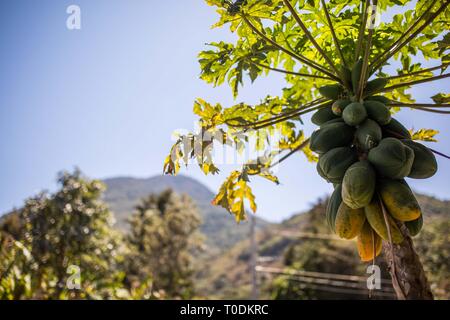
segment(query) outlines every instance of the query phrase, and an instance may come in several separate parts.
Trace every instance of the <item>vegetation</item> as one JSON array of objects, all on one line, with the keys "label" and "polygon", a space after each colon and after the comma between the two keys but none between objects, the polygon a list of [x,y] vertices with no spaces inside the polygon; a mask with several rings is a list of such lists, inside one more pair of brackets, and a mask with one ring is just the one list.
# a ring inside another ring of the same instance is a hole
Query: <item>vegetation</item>
[{"label": "vegetation", "polygon": [[[197,214],[189,199],[185,196],[179,198],[169,190],[160,196],[152,196],[143,202],[144,206],[139,208],[142,215],[136,214],[132,223],[134,232],[126,239],[113,226],[114,220],[106,205],[100,200],[104,187],[100,181],[86,179],[77,169],[74,173],[62,173],[58,180],[60,188],[55,194],[41,194],[26,201],[24,207],[8,215],[0,225],[0,299],[122,299],[159,297],[152,292],[156,291],[171,297],[185,296],[192,293],[191,281],[192,273],[190,261],[191,243],[199,240],[195,235],[199,222]],[[130,267],[130,260],[134,268],[142,268],[145,263],[145,276]],[[138,277],[139,284],[130,283],[132,277]]]},{"label": "vegetation", "polygon": [[[252,211],[256,211],[255,198],[249,185],[249,176],[259,176],[278,183],[278,178],[271,173],[271,168],[301,150],[311,162],[326,156],[327,167],[318,166],[319,174],[342,191],[342,198],[333,197],[348,206],[343,208],[333,200],[328,221],[336,228],[334,220],[341,214],[338,233],[345,238],[358,237],[358,250],[363,261],[373,260],[381,251],[382,239],[369,222],[363,223],[359,210],[374,202],[381,208],[388,233],[386,251],[390,252],[390,270],[397,296],[402,299],[428,299],[432,297],[422,266],[415,252],[407,226],[416,234],[422,221],[420,207],[403,177],[428,178],[437,171],[434,153],[441,154],[420,144],[402,140],[416,140],[433,141],[437,132],[431,129],[422,129],[412,134],[390,115],[406,107],[426,112],[449,114],[448,93],[437,93],[432,96],[434,103],[416,103],[407,90],[417,84],[441,80],[450,76],[446,71],[449,59],[449,1],[417,1],[401,0],[332,1],[329,5],[323,0],[281,0],[277,1],[241,0],[207,0],[208,4],[216,7],[220,18],[214,27],[230,26],[230,31],[237,34],[236,43],[210,43],[212,49],[200,52],[201,79],[216,86],[228,81],[235,98],[246,73],[251,81],[273,72],[284,73],[286,84],[281,96],[264,98],[260,104],[252,106],[243,103],[227,108],[198,99],[194,106],[194,113],[200,117],[201,131],[179,137],[164,164],[165,173],[175,174],[179,171],[181,162],[187,163],[189,158],[196,159],[204,174],[216,174],[219,170],[211,160],[214,142],[235,146],[236,150],[242,150],[249,138],[256,135],[258,150],[265,150],[265,156],[251,161],[240,170],[232,172],[220,189],[213,202],[234,214],[237,221],[245,220],[245,201],[247,200]],[[300,117],[314,111],[312,122],[320,126],[309,138],[296,126],[302,123]],[[406,7],[402,13],[393,16],[392,21],[376,22],[376,13],[388,11],[398,5]],[[393,243],[390,230],[392,217],[405,238],[398,246]],[[347,168],[335,159],[336,148],[352,148],[345,161]],[[282,134],[275,145],[270,145],[267,138],[276,130]],[[429,68],[422,67],[423,58],[433,60],[437,65]],[[398,61],[400,66],[393,75],[392,61]]]},{"label": "vegetation", "polygon": [[127,238],[131,252],[127,259],[128,263],[127,277],[132,286],[141,286],[148,278],[153,279],[152,296],[171,298],[192,298],[194,291],[192,280],[193,271],[192,266],[192,254],[201,247],[201,238],[198,231],[201,221],[192,200],[185,195],[180,197],[168,190],[158,195],[151,195],[142,201],[140,205],[136,207],[136,213],[130,218],[131,230]]}]

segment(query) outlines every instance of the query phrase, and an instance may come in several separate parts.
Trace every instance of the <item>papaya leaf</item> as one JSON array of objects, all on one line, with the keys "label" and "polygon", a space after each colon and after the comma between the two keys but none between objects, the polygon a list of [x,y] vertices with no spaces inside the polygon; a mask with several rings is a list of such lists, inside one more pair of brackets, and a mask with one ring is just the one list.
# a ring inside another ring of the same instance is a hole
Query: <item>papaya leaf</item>
[{"label": "papaya leaf", "polygon": [[435,103],[440,104],[450,103],[450,94],[440,93],[439,93],[431,97],[431,98]]},{"label": "papaya leaf", "polygon": [[438,141],[434,138],[439,132],[439,131],[432,129],[420,129],[414,132],[411,130],[410,129],[411,135],[413,140],[423,141],[430,142],[436,142]]}]

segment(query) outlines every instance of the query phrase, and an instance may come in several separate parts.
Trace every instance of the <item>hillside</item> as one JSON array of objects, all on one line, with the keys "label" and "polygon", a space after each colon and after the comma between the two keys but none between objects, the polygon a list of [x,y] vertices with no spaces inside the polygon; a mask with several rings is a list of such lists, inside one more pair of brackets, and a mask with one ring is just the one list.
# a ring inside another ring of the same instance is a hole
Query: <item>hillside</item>
[{"label": "hillside", "polygon": [[[257,234],[259,260],[258,265],[265,267],[278,268],[292,267],[296,270],[301,270],[366,277],[365,269],[367,265],[360,262],[356,250],[356,244],[352,241],[343,241],[336,238],[330,231],[325,223],[326,200],[320,200],[309,211],[295,215],[278,225],[272,225]],[[414,239],[417,250],[421,256],[435,295],[442,298],[449,298],[450,285],[448,279],[450,253],[449,249],[449,237],[445,230],[449,227],[448,217],[450,213],[450,201],[442,201],[426,195],[417,195],[424,213],[425,225],[419,236]],[[246,240],[239,243],[225,254],[207,262],[207,266],[198,275],[199,282],[198,289],[201,295],[219,298],[248,298],[250,294],[250,242]],[[259,273],[260,298],[277,298],[285,299],[290,297],[288,293],[292,294],[293,288],[298,289],[296,282],[283,282],[274,290],[273,283],[280,283],[283,277]],[[309,290],[304,298],[343,298],[343,295],[330,294],[325,291],[313,291]],[[344,298],[368,298],[364,291],[361,295],[348,294]],[[389,275],[384,269],[383,278],[389,279]],[[382,257],[376,259],[383,266]]]},{"label": "hillside", "polygon": [[[107,189],[104,195],[104,199],[114,213],[117,220],[118,227],[123,230],[127,229],[127,219],[133,212],[140,199],[152,193],[158,193],[169,188],[179,193],[184,193],[189,195],[196,203],[199,209],[203,222],[201,230],[205,234],[209,253],[217,253],[229,248],[235,244],[247,238],[249,231],[249,222],[244,222],[237,224],[232,216],[222,208],[212,205],[211,201],[214,197],[214,193],[201,183],[191,178],[182,175],[174,176],[161,176],[163,175],[144,179],[125,177],[121,177],[106,179],[103,181],[107,185]],[[262,219],[258,219],[258,227],[261,229],[266,227],[268,223]]]}]

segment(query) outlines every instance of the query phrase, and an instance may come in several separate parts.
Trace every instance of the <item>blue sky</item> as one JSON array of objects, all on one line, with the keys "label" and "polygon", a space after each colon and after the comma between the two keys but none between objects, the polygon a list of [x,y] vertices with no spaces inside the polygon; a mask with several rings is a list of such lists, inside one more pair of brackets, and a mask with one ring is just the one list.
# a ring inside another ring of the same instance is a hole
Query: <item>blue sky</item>
[{"label": "blue sky", "polygon": [[[215,11],[199,0],[170,0],[160,1],[132,0],[40,0],[0,1],[0,39],[2,46],[0,53],[0,212],[4,213],[14,206],[20,206],[24,199],[44,189],[54,189],[56,172],[78,166],[88,176],[99,178],[118,176],[148,177],[162,172],[162,163],[172,143],[171,136],[174,129],[181,128],[191,129],[195,119],[191,112],[194,99],[199,97],[226,105],[234,103],[228,87],[213,88],[199,79],[198,53],[207,42],[222,40],[234,41],[228,30],[209,29],[216,19]],[[317,176],[314,165],[307,163],[302,155],[286,161],[279,170],[280,187],[255,178],[252,184],[259,204],[258,215],[277,222],[293,213],[307,209],[317,198],[331,192],[331,186]],[[450,154],[449,117],[426,113],[403,111],[397,117],[409,127],[432,127],[441,131],[436,149]],[[439,158],[440,172],[431,179],[410,181],[416,190],[449,199],[450,161]],[[281,76],[274,75],[256,81],[242,90],[238,100],[254,103],[267,94],[279,95],[283,82]],[[204,177],[194,165],[182,173],[199,179],[215,192],[232,167],[226,167],[220,176]],[[82,30],[70,31],[66,28],[66,7],[74,3],[81,7]],[[423,86],[413,91],[419,101],[428,101],[428,97],[447,88],[449,83],[444,81]],[[314,128],[307,126],[308,132]]]}]

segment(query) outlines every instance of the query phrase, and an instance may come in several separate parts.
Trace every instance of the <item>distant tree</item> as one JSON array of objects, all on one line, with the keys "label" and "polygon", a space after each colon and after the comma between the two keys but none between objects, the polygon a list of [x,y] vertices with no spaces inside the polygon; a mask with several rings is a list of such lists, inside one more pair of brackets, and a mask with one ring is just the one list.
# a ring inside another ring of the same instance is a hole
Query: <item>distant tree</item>
[{"label": "distant tree", "polygon": [[136,213],[130,218],[131,231],[128,239],[130,254],[127,276],[131,288],[146,281],[150,276],[153,280],[152,297],[163,295],[167,298],[190,298],[194,294],[192,279],[193,272],[192,253],[201,247],[201,237],[198,231],[201,221],[196,208],[191,199],[186,195],[179,196],[171,190],[167,190],[158,195],[152,195],[142,200],[141,204],[136,207]]},{"label": "distant tree", "polygon": [[[32,276],[31,283],[34,298],[52,299],[69,298],[90,298],[103,297],[110,294],[102,291],[112,288],[115,266],[118,258],[119,234],[112,228],[113,218],[110,212],[100,199],[104,186],[100,181],[85,179],[77,169],[72,173],[65,172],[59,175],[58,181],[60,188],[53,196],[43,193],[26,201],[25,206],[20,211],[15,213],[19,218],[21,222],[20,232],[15,228],[15,236],[29,252],[35,267],[29,268]],[[68,290],[67,282],[77,269],[80,271],[80,290]],[[6,230],[10,229],[11,223],[6,223],[2,229]],[[72,265],[77,266],[70,271]]]}]

